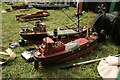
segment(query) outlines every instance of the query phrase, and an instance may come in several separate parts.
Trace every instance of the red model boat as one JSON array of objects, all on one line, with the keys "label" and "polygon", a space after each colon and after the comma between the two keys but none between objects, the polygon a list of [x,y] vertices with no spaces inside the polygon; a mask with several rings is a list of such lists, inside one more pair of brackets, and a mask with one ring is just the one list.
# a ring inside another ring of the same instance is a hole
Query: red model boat
[{"label": "red model boat", "polygon": [[19,20],[21,17],[21,19],[25,19],[26,21],[26,19],[35,18],[46,17],[51,15],[46,11],[38,11],[38,12],[30,14],[26,14],[16,15],[16,20]]},{"label": "red model boat", "polygon": [[50,38],[48,37],[43,39],[43,41],[44,47],[39,48],[39,49],[34,52],[34,56],[35,62],[34,61],[35,65],[35,68],[38,68],[38,63],[41,62],[43,66],[44,65],[49,64],[62,62],[74,59],[81,56],[86,54],[93,50],[96,46],[97,36],[96,32],[92,32],[88,35],[90,36],[87,38],[84,36],[81,37],[65,44],[63,42],[55,40],[54,41]]}]

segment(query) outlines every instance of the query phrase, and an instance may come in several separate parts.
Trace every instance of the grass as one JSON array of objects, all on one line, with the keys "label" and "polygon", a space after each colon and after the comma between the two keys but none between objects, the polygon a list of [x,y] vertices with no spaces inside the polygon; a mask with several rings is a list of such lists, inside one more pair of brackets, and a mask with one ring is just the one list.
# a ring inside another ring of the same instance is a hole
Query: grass
[{"label": "grass", "polygon": [[[107,42],[102,43],[98,43],[97,48],[96,46],[95,50],[84,56],[61,64],[52,65],[48,65],[44,67],[40,65],[39,69],[37,70],[34,69],[34,65],[31,61],[31,63],[26,62],[20,55],[26,48],[35,47],[35,45],[31,46],[23,47],[18,47],[15,49],[12,50],[17,54],[17,58],[13,61],[10,62],[3,66],[2,73],[2,77],[5,78],[80,78],[84,79],[88,78],[95,79],[101,78],[98,73],[97,70],[98,62],[92,64],[86,65],[82,65],[78,67],[67,70],[60,70],[59,67],[63,65],[75,63],[84,61],[94,59],[103,57],[107,57],[109,55],[113,55],[117,54],[120,49],[119,50],[119,46],[114,45],[110,40],[105,41]],[[9,47],[9,45],[7,45],[11,42],[16,42],[21,38],[19,34],[19,31],[22,29],[19,27],[23,26],[28,25],[31,29],[33,25],[28,22],[20,22],[16,21],[15,16],[17,14],[22,14],[22,12],[15,11],[11,11],[13,12],[2,13],[2,45],[6,47]],[[50,16],[46,18],[42,19],[42,22],[46,23],[47,26],[47,30],[52,30],[59,27],[61,28],[65,28],[65,25],[70,24],[73,22],[60,10],[48,10],[48,11],[50,14]],[[75,12],[75,8],[71,7],[68,9],[63,10],[74,20],[78,20],[73,15],[76,11]],[[87,22],[87,16],[81,19],[83,20],[80,21],[80,25],[86,26]],[[90,21],[90,25],[94,19],[97,15],[97,14],[90,12],[90,18],[92,18]],[[33,9],[28,9],[30,10],[26,13],[29,13],[37,11],[37,9],[31,8]],[[2,9],[6,9],[6,7],[10,7],[11,6],[6,6],[3,2],[2,7],[3,5]],[[84,13],[82,16],[88,15],[86,14],[88,13],[84,12]],[[34,21],[30,21],[31,23],[35,23],[35,19]]]}]

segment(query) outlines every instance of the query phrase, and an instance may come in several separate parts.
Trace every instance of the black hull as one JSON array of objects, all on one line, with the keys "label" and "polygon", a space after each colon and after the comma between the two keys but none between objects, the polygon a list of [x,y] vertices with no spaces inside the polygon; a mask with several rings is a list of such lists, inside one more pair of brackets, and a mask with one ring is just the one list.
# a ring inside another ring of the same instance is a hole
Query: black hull
[{"label": "black hull", "polygon": [[26,40],[31,41],[42,41],[43,39],[43,38],[47,37],[47,36],[46,32],[45,34],[29,34],[31,35],[24,34],[20,34],[21,37]]},{"label": "black hull", "polygon": [[[43,38],[48,37],[53,38],[53,36],[54,36],[52,31],[47,31],[49,32],[41,32],[43,33],[39,32],[34,33],[36,32],[30,32],[28,33],[24,32],[20,32],[20,36],[24,39],[30,41],[43,41]],[[68,30],[61,30],[58,34],[58,39],[61,40],[69,40],[67,41],[81,37],[84,37],[86,35],[83,35],[85,31],[84,31],[80,33],[75,31],[75,30],[70,29]]]},{"label": "black hull", "polygon": [[[50,36],[46,34],[34,34],[28,35],[24,34],[20,34],[20,35],[24,40],[31,41],[43,41],[43,38],[48,37],[53,38],[53,36]],[[62,36],[58,36],[58,39],[62,41],[62,39],[64,43],[64,40],[69,40],[67,39],[72,40],[73,38],[73,40],[77,38],[79,38],[79,34],[77,35],[71,35],[67,36],[67,35],[63,37]],[[80,36],[82,37],[86,36],[84,35]]]},{"label": "black hull", "polygon": [[37,9],[41,9],[48,10],[57,9],[68,8],[70,6],[66,5],[52,5],[46,4],[48,5],[44,4],[34,4],[33,7]]},{"label": "black hull", "polygon": [[28,7],[28,5],[14,5],[16,6],[12,6],[13,10],[22,9],[27,9]]}]

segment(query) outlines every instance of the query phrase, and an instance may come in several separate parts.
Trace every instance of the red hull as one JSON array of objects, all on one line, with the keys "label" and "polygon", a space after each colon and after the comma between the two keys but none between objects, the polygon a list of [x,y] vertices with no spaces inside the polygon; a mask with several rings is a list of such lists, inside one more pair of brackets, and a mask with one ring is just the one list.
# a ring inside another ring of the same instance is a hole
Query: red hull
[{"label": "red hull", "polygon": [[40,58],[38,55],[38,58],[35,52],[34,54],[34,58],[35,60],[34,65],[36,69],[38,68],[39,64],[40,61],[42,65],[45,65],[59,63],[66,62],[66,61],[75,59],[88,53],[92,51],[93,49],[94,51],[94,47],[95,49],[97,42],[96,44],[97,40],[97,37],[94,41],[87,43],[89,42],[80,42],[79,39],[75,40],[75,42],[81,43],[81,48],[76,48],[78,49],[68,52],[63,52],[57,53],[57,56],[56,54],[52,54],[51,56],[48,55],[47,57],[47,55],[43,57],[41,56]]},{"label": "red hull", "polygon": [[75,59],[84,55],[92,51],[92,49],[93,51],[96,46],[96,44],[94,44],[94,45],[84,50],[74,54],[74,55],[69,56],[65,58],[58,60],[51,61],[53,60],[49,61],[41,61],[42,65],[50,64],[59,63],[66,62],[66,61]]},{"label": "red hull", "polygon": [[19,20],[20,18],[24,19],[37,18],[50,16],[50,14],[46,11],[42,11],[40,12],[39,10],[38,12],[31,14],[26,14],[16,15],[16,20]]},{"label": "red hull", "polygon": [[48,37],[43,40],[46,47],[42,48],[39,48],[41,49],[35,51],[34,54],[35,63],[34,65],[36,69],[38,68],[38,64],[40,61],[42,65],[52,64],[57,63],[59,63],[74,59],[84,55],[92,51],[96,47],[97,41],[98,38],[96,33],[92,32],[94,33],[91,33],[87,39],[84,35],[85,34],[81,35],[84,36],[77,39],[73,40],[75,41],[72,40],[72,42],[68,42],[68,40],[66,44],[62,43],[62,44],[58,42],[57,44],[59,44],[59,46],[56,46],[56,44],[52,39]]}]

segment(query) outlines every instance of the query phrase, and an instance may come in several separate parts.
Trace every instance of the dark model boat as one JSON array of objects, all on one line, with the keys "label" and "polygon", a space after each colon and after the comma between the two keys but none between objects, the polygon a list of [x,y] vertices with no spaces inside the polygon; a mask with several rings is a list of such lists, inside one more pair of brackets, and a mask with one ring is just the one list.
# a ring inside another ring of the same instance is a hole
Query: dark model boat
[{"label": "dark model boat", "polygon": [[26,9],[29,7],[27,4],[23,4],[21,5],[13,5],[11,6],[13,10]]},{"label": "dark model boat", "polygon": [[34,27],[32,28],[34,29],[29,29],[26,27],[22,27],[22,29],[19,34],[20,34],[21,37],[26,40],[31,41],[36,41],[41,40],[45,37],[47,36],[46,30],[46,26],[45,23],[40,23],[39,21],[37,22],[36,22]]},{"label": "dark model boat", "polygon": [[25,19],[26,21],[26,19],[37,18],[46,17],[51,15],[46,11],[39,11],[31,14],[26,14],[16,15],[16,20],[19,20],[21,17],[21,19]]},{"label": "dark model boat", "polygon": [[44,46],[42,46],[37,50],[35,50],[34,55],[35,63],[34,61],[35,65],[35,68],[38,68],[38,63],[41,62],[43,66],[44,65],[45,65],[49,64],[62,62],[74,59],[81,56],[86,54],[93,50],[96,46],[97,37],[97,33],[93,31],[89,33],[89,37],[87,39],[84,33],[83,36],[79,38],[74,40],[74,41],[69,42],[65,44],[63,42],[59,41],[57,41],[57,39],[52,40],[51,38],[47,37],[43,39],[43,42]]},{"label": "dark model boat", "polygon": [[69,6],[70,5],[58,4],[33,4],[33,7],[37,9],[50,10],[54,9],[52,10],[56,9],[59,9],[68,8]]},{"label": "dark model boat", "polygon": [[38,21],[37,23],[36,21],[35,28],[34,26],[32,30],[31,30],[25,27],[20,31],[20,35],[23,39],[28,41],[29,42],[33,42],[34,43],[35,42],[37,44],[41,44],[43,42],[43,38],[47,37],[54,38],[53,36],[56,34],[54,34],[55,32],[58,36],[58,40],[59,40],[65,43],[69,41],[73,40],[77,38],[79,38],[79,36],[82,36],[80,35],[86,32],[86,30],[81,28],[79,33],[77,30],[70,29],[64,30],[60,30],[54,29],[54,31],[46,31],[46,27],[45,23],[41,23]]}]

